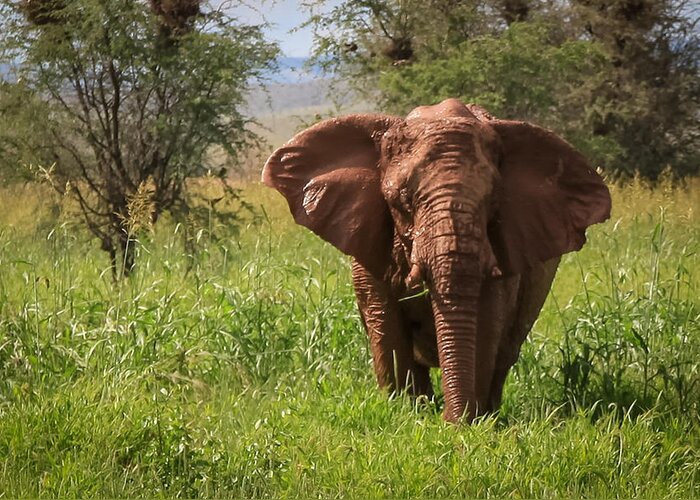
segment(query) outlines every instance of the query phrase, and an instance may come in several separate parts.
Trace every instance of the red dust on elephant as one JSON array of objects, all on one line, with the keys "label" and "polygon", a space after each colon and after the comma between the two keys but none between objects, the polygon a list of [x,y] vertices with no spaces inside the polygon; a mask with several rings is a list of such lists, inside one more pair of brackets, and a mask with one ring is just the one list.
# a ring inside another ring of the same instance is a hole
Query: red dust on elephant
[{"label": "red dust on elephant", "polygon": [[[429,367],[441,367],[446,419],[452,423],[499,409],[504,382],[546,298],[562,254],[582,248],[587,227],[610,217],[611,199],[603,180],[571,145],[550,132],[529,123],[496,119],[483,109],[451,98],[437,105],[416,108],[405,118],[382,115],[352,115],[323,121],[299,133],[269,157],[262,174],[263,182],[284,194],[295,220],[352,257],[352,275],[361,317],[368,334],[378,383],[392,390],[408,389],[417,395],[432,395]],[[430,294],[416,294],[425,286]]]}]

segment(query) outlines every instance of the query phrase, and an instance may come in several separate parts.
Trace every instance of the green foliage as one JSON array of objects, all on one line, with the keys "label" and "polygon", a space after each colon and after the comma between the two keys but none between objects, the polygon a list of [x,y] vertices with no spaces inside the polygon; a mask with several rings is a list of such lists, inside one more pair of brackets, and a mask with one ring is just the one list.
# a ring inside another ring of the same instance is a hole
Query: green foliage
[{"label": "green foliage", "polygon": [[[248,203],[265,206],[265,218],[254,218],[240,235],[213,226],[217,239],[203,234],[199,253],[185,256],[179,244],[181,225],[163,223],[139,245],[140,262],[131,279],[115,285],[99,267],[100,251],[74,227],[49,225],[50,214],[22,214],[14,193],[3,192],[0,203],[0,492],[9,497],[261,496],[534,497],[697,497],[700,493],[699,375],[700,325],[697,283],[699,268],[698,185],[650,190],[640,181],[624,188],[613,186],[614,210],[612,222],[589,229],[589,244],[563,260],[552,293],[507,384],[502,414],[460,429],[442,423],[438,402],[415,407],[406,397],[389,398],[375,387],[366,338],[355,306],[347,258],[292,222],[282,198],[256,184],[242,191]],[[28,188],[20,196],[28,202],[43,195]]]},{"label": "green foliage", "polygon": [[669,165],[677,176],[700,174],[700,131],[698,127],[698,113],[700,109],[700,33],[697,29],[697,20],[700,13],[696,2],[688,0],[571,0],[574,21],[581,27],[586,35],[604,47],[610,63],[605,67],[605,78],[591,89],[587,107],[590,123],[589,129],[595,136],[610,138],[620,145],[621,153],[609,163],[610,170],[630,176],[636,171],[655,180]]},{"label": "green foliage", "polygon": [[328,2],[324,0],[306,2],[311,15],[306,25],[313,29],[315,36],[314,61],[327,69],[360,80],[354,82],[357,91],[371,97],[376,95],[366,83],[374,79],[382,71],[391,71],[392,65],[401,66],[426,56],[439,55],[445,50],[460,43],[469,37],[490,32],[493,19],[481,9],[478,2],[469,1],[441,0],[422,1],[418,0],[397,1],[385,0],[348,0],[334,4],[330,10],[325,8]]},{"label": "green foliage", "polygon": [[13,83],[0,80],[0,181],[4,183],[30,179],[29,169],[22,168],[23,164],[36,164],[43,161],[50,156],[51,141],[43,127],[48,119],[49,109],[23,82]]},{"label": "green foliage", "polygon": [[[4,17],[0,22],[4,35],[0,42],[1,59],[18,64],[17,76],[23,83],[17,88],[29,97],[28,102],[44,102],[46,110],[31,126],[47,142],[42,149],[34,149],[34,135],[25,132],[13,138],[51,174],[47,176],[56,190],[76,201],[87,227],[110,254],[115,274],[118,253],[125,275],[133,266],[133,244],[128,228],[131,201],[139,192],[149,194],[153,222],[166,210],[183,219],[191,210],[182,194],[186,178],[213,170],[223,177],[227,167],[257,138],[246,127],[252,121],[240,112],[251,82],[272,66],[278,48],[264,39],[262,27],[243,25],[219,10],[210,9],[185,19],[182,27],[171,28],[166,24],[173,21],[154,13],[147,3],[130,0],[107,2],[96,0],[14,2],[9,0],[0,3]],[[210,151],[214,145],[226,154],[225,161],[214,162]],[[15,107],[21,123],[26,124],[27,106]],[[31,5],[43,5],[40,18],[32,14]],[[9,114],[1,119],[15,121],[15,115]]]}]

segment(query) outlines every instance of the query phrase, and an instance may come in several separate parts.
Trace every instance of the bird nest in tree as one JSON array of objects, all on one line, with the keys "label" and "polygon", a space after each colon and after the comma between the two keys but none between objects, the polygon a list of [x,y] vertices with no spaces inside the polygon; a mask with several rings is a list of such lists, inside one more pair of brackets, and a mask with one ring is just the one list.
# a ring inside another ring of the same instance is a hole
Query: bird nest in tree
[{"label": "bird nest in tree", "polygon": [[164,28],[171,33],[180,33],[188,30],[192,21],[200,12],[200,0],[149,0],[150,6],[153,13],[157,15]]},{"label": "bird nest in tree", "polygon": [[65,8],[65,0],[23,0],[20,4],[28,20],[35,25],[41,26],[51,24],[56,24],[60,22],[60,16],[58,13]]}]

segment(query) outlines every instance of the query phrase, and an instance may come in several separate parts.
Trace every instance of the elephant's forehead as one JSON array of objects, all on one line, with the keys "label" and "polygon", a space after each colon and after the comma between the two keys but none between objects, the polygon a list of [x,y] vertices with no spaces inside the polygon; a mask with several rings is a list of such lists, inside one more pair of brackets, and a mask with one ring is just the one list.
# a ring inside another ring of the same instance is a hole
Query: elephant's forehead
[{"label": "elephant's forehead", "polygon": [[407,120],[420,119],[437,119],[455,117],[462,117],[466,118],[477,119],[461,101],[451,98],[453,99],[447,99],[436,105],[430,106],[421,106],[416,108],[407,115]]}]

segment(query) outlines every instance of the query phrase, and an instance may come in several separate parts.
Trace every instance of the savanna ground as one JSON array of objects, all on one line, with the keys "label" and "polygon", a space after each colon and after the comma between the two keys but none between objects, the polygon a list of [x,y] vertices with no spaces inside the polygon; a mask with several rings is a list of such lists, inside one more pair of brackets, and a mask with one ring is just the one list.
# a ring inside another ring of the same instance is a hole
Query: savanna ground
[{"label": "savanna ground", "polygon": [[113,285],[105,256],[60,208],[61,202],[34,184],[0,192],[0,497],[234,496],[239,497],[700,497],[700,183],[685,189],[663,184],[652,191],[639,182],[614,190],[613,220],[589,230],[589,242],[582,252],[565,256],[550,296],[507,383],[502,412],[471,426],[456,427],[442,423],[439,401],[415,407],[407,397],[389,398],[376,388],[366,341],[353,300],[348,259],[291,221],[281,196],[254,183],[244,186],[243,197],[257,209],[237,230],[211,221],[195,233],[197,254],[186,255],[182,245],[183,227],[165,221],[140,236],[138,268],[133,277]]}]

